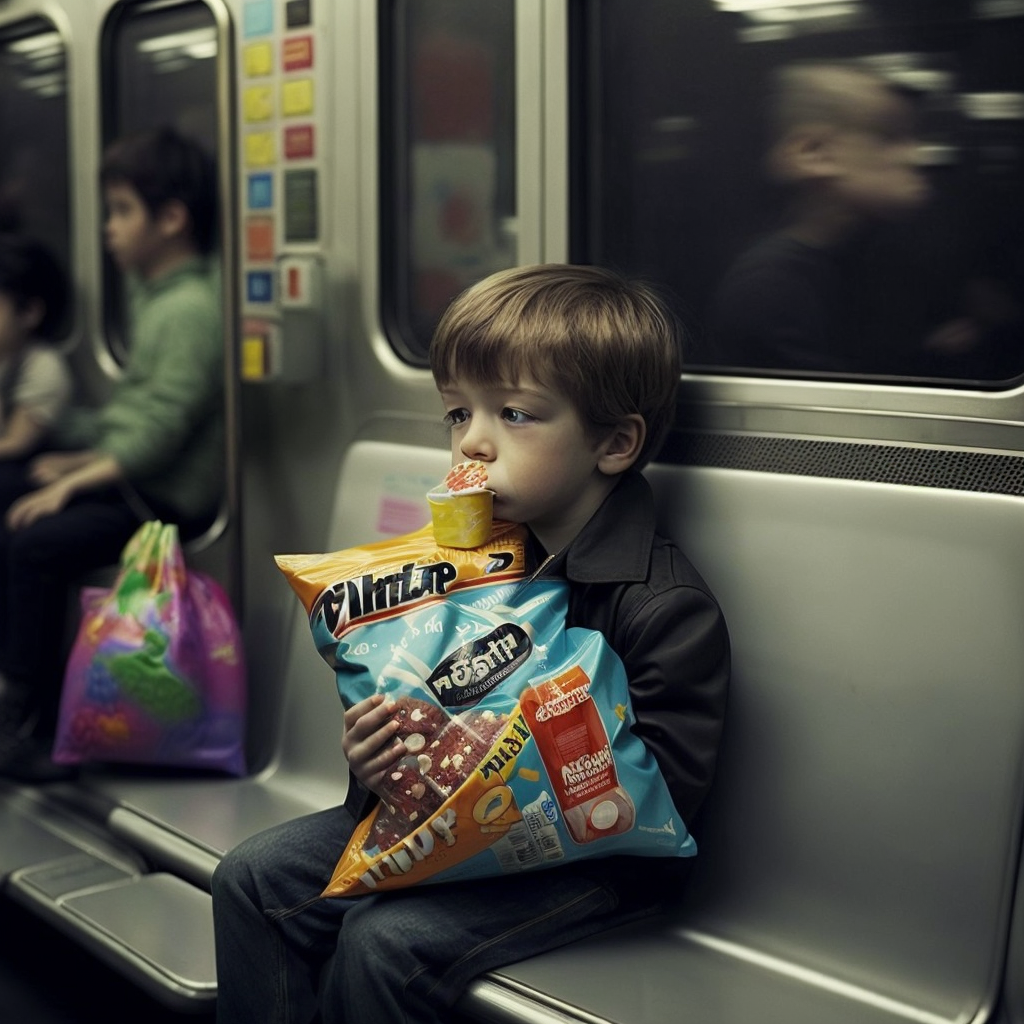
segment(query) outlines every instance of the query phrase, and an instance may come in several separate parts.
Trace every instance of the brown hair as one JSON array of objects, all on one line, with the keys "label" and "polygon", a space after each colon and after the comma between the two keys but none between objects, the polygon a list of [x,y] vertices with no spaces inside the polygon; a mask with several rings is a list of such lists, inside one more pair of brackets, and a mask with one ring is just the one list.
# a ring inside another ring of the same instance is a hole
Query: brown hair
[{"label": "brown hair", "polygon": [[192,239],[201,254],[209,254],[216,245],[217,215],[217,186],[215,165],[210,155],[195,141],[167,126],[123,137],[112,142],[104,152],[100,168],[100,182],[102,186],[123,182],[135,189],[151,216],[155,216],[165,204],[174,200],[180,201],[188,211]]},{"label": "brown hair", "polygon": [[639,469],[655,455],[674,419],[676,390],[681,369],[681,333],[677,320],[651,287],[595,266],[546,264],[499,271],[463,292],[448,308],[436,328],[430,350],[430,366],[439,389],[460,377],[485,385],[514,383],[529,375],[566,397],[589,428],[608,428],[629,414],[639,413],[646,423],[646,439],[636,464]]},{"label": "brown hair", "polygon": [[[771,94],[770,125],[774,141],[784,139],[789,132],[808,124],[825,124],[842,130],[859,129],[897,137],[910,137],[913,132],[914,103],[917,97],[913,91],[864,66],[851,62],[797,61],[774,70]],[[893,105],[892,100],[903,101]]]}]

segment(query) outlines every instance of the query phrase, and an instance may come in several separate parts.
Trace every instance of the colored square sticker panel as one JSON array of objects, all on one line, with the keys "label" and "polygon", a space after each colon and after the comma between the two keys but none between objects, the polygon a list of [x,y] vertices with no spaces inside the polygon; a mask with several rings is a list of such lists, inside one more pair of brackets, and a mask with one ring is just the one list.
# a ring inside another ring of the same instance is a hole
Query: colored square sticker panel
[{"label": "colored square sticker panel", "polygon": [[248,175],[247,192],[248,208],[253,209],[270,209],[273,204],[273,179],[270,173],[262,172]]},{"label": "colored square sticker panel", "polygon": [[269,34],[273,29],[273,0],[245,0],[243,11],[243,33],[245,37],[249,37]]},{"label": "colored square sticker panel", "polygon": [[298,125],[286,128],[284,134],[284,151],[286,159],[295,159],[310,158],[314,157],[315,141],[314,125]]},{"label": "colored square sticker panel", "polygon": [[313,66],[313,38],[310,34],[286,39],[282,45],[282,66],[285,71],[305,70]]},{"label": "colored square sticker panel", "polygon": [[273,299],[273,274],[270,270],[248,271],[246,277],[246,296],[249,303],[255,304],[270,303]]},{"label": "colored square sticker panel", "polygon": [[273,89],[269,86],[246,86],[243,91],[243,106],[245,121],[250,122],[268,121],[273,116]]},{"label": "colored square sticker panel", "polygon": [[284,232],[286,241],[315,241],[318,237],[317,171],[313,168],[286,172],[284,180]]},{"label": "colored square sticker panel", "polygon": [[271,75],[273,69],[273,49],[270,43],[265,41],[247,44],[243,51],[243,66],[247,77],[259,77]]},{"label": "colored square sticker panel", "polygon": [[241,352],[241,377],[246,380],[260,380],[268,375],[270,368],[269,338],[263,333],[252,333],[245,336],[242,341]]},{"label": "colored square sticker panel", "polygon": [[288,29],[309,26],[312,22],[312,0],[287,0],[285,7],[286,25]]},{"label": "colored square sticker panel", "polygon": [[275,161],[275,147],[274,134],[270,132],[257,132],[246,135],[244,142],[245,160],[247,167],[263,167],[272,165]]},{"label": "colored square sticker panel", "polygon": [[263,216],[248,218],[246,225],[246,258],[251,261],[262,261],[274,259],[274,223],[272,218]]},{"label": "colored square sticker panel", "polygon": [[313,80],[308,78],[302,78],[284,82],[282,86],[282,112],[287,116],[312,113],[313,107]]}]

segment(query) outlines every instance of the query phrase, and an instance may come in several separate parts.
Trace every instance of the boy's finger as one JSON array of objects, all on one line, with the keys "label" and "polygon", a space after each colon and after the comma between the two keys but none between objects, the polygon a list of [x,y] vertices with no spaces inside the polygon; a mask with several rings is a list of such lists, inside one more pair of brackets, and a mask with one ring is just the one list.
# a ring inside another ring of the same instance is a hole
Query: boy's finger
[{"label": "boy's finger", "polygon": [[358,725],[360,734],[366,734],[378,728],[389,716],[391,702],[386,700],[383,694],[374,694],[355,704],[345,712],[344,719],[346,729],[355,729]]}]

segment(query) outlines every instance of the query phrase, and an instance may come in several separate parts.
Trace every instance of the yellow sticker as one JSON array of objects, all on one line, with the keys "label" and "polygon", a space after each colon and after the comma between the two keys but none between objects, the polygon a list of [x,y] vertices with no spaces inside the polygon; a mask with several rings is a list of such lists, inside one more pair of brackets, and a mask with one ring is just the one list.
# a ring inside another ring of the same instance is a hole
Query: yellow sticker
[{"label": "yellow sticker", "polygon": [[273,51],[270,42],[257,42],[246,45],[244,49],[243,63],[246,76],[255,77],[269,75],[273,69]]},{"label": "yellow sticker", "polygon": [[271,86],[249,86],[244,89],[243,96],[243,105],[245,120],[250,123],[270,120],[273,114],[273,91]]},{"label": "yellow sticker", "polygon": [[308,78],[301,78],[287,81],[282,86],[282,113],[287,116],[312,113],[313,109],[313,80]]}]

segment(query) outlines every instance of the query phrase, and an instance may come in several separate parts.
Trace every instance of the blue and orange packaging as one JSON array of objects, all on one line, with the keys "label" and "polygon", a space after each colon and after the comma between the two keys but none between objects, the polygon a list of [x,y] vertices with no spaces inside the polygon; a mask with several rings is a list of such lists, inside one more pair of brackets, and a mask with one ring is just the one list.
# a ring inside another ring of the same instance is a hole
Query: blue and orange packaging
[{"label": "blue and orange packaging", "polygon": [[440,545],[430,525],[404,536],[328,554],[278,556],[277,562],[308,612],[314,644],[335,672],[339,693],[346,708],[379,691],[391,698],[407,752],[386,778],[384,797],[357,827],[324,891],[324,896],[353,896],[417,884],[469,879],[537,869],[586,857],[624,854],[663,857],[692,856],[697,848],[674,806],[652,754],[630,730],[634,720],[623,663],[598,631],[566,627],[568,583],[529,577],[526,530],[523,526],[496,521],[487,542],[470,550]]}]

